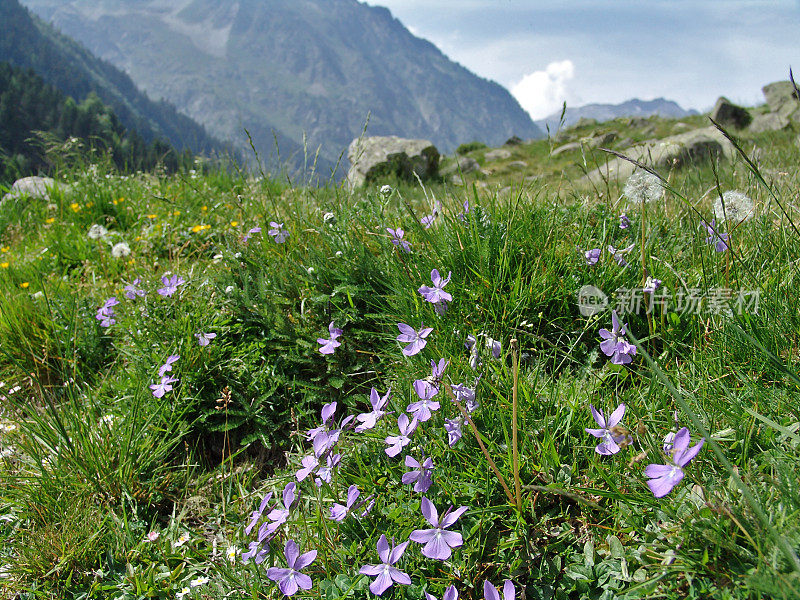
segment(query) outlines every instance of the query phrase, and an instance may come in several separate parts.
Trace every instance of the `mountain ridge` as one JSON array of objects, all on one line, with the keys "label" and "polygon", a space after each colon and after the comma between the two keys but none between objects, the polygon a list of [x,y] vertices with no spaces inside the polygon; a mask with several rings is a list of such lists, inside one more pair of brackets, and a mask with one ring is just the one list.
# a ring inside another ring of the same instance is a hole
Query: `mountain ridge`
[{"label": "mountain ridge", "polygon": [[446,57],[435,45],[410,33],[386,8],[369,6],[354,0],[238,0],[226,4],[216,0],[183,0],[178,3],[155,0],[128,1],[116,0],[25,0],[28,6],[126,72],[148,93],[165,98],[206,126],[212,134],[247,148],[241,130],[248,128],[261,155],[274,153],[273,135],[283,153],[315,152],[320,147],[320,163],[331,170],[352,139],[360,135],[368,120],[367,135],[393,135],[428,138],[444,152],[473,139],[496,145],[513,135],[528,138],[544,135],[506,89],[496,83],[481,78]]}]

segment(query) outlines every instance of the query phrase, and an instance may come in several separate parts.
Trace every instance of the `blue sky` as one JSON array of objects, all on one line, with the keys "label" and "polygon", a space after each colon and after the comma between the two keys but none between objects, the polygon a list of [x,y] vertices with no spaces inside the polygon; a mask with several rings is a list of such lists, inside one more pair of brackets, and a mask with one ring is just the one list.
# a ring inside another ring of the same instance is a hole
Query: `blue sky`
[{"label": "blue sky", "polygon": [[800,81],[800,0],[597,0],[367,0],[368,4],[385,6],[415,34],[433,42],[448,56],[479,75],[498,82],[510,89],[535,119],[559,109],[563,100],[575,106],[591,102],[620,102],[634,97],[650,99],[662,96],[676,101],[686,108],[708,109],[720,94],[748,106],[764,102],[760,87],[772,81],[787,79],[790,65]]}]

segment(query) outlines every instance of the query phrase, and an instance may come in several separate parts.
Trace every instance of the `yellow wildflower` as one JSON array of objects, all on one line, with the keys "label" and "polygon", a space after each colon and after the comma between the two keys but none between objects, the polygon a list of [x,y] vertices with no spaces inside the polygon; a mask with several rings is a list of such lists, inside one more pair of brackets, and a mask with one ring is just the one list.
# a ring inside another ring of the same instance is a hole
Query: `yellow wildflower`
[{"label": "yellow wildflower", "polygon": [[155,214],[148,214],[147,217],[149,219],[156,219],[157,217],[157,215]]},{"label": "yellow wildflower", "polygon": [[77,212],[81,210],[81,206],[77,203],[72,203],[71,205],[70,203],[70,208],[75,212]]},{"label": "yellow wildflower", "polygon": [[196,225],[190,230],[194,233],[198,233],[205,230],[210,229],[211,226],[206,224],[202,224],[204,225]]},{"label": "yellow wildflower", "polygon": [[86,208],[92,208],[94,204],[93,202],[90,202],[86,204]]},{"label": "yellow wildflower", "polygon": [[0,264],[0,268],[6,269],[9,268],[10,264],[9,262],[3,262],[1,263]]},{"label": "yellow wildflower", "polygon": [[204,204],[201,208],[202,213],[203,212],[206,212],[208,209],[209,208],[205,205]]},{"label": "yellow wildflower", "polygon": [[9,252],[10,248],[9,246],[2,246],[4,247],[0,247],[0,252],[6,253]]},{"label": "yellow wildflower", "polygon": [[24,282],[20,284],[20,287],[24,289],[28,288],[30,284],[28,283],[30,282]]},{"label": "yellow wildflower", "polygon": [[45,222],[48,224],[51,224],[55,222],[55,218],[53,217],[49,217],[51,218],[47,218]]},{"label": "yellow wildflower", "polygon": [[237,227],[239,224],[239,222],[237,221],[231,221],[230,223],[231,227]]}]

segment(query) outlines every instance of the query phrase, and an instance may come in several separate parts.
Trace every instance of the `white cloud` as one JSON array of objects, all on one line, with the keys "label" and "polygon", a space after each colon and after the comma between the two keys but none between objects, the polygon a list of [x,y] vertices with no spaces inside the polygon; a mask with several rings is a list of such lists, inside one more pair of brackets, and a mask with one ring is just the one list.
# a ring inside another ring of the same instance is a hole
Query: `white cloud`
[{"label": "white cloud", "polygon": [[545,70],[534,72],[524,76],[520,81],[511,87],[512,94],[533,119],[541,119],[560,109],[564,101],[569,101],[571,95],[568,90],[567,83],[574,78],[574,65],[571,59],[549,63]]}]

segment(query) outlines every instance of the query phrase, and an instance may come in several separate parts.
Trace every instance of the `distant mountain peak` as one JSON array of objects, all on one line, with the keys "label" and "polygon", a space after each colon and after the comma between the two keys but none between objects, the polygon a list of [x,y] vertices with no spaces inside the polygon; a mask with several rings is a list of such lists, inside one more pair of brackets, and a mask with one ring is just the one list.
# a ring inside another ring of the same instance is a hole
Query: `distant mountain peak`
[{"label": "distant mountain peak", "polygon": [[[583,118],[594,119],[601,122],[623,117],[646,117],[657,115],[668,118],[680,118],[698,113],[693,110],[685,110],[674,101],[661,97],[651,100],[631,99],[618,104],[591,103],[578,107],[568,106],[564,117],[564,126],[568,127],[573,125]],[[560,110],[545,118],[535,122],[542,129],[548,128],[553,134],[559,126],[561,115]]]}]

